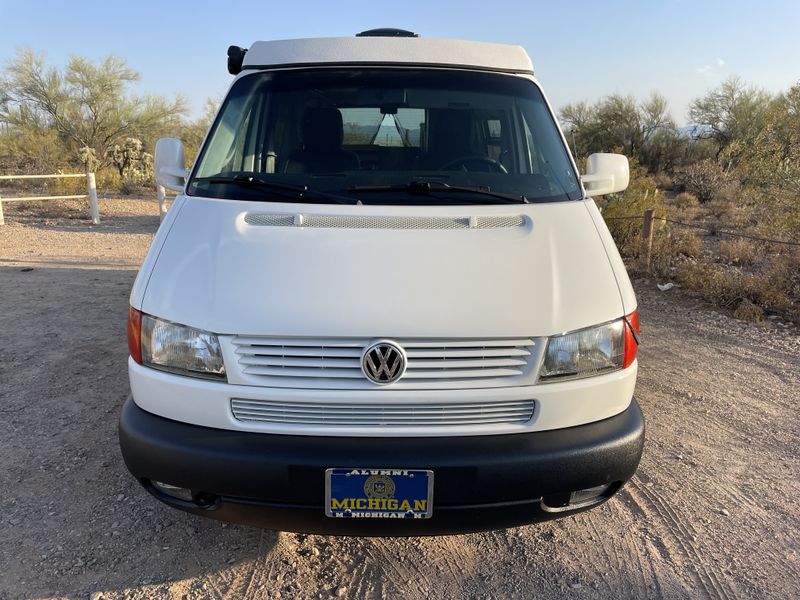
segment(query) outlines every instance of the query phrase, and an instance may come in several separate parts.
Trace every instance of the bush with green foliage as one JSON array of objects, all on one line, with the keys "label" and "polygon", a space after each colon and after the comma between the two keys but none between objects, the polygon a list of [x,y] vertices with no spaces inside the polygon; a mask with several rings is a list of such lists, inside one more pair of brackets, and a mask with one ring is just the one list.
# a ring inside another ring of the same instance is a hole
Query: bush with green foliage
[{"label": "bush with green foliage", "polygon": [[654,180],[636,160],[630,160],[630,182],[628,187],[623,193],[608,195],[600,205],[603,216],[618,246],[623,247],[628,246],[640,233],[642,226],[641,218],[645,210],[650,209],[655,210],[657,216],[662,217],[666,214],[663,205],[663,193],[658,190]]}]

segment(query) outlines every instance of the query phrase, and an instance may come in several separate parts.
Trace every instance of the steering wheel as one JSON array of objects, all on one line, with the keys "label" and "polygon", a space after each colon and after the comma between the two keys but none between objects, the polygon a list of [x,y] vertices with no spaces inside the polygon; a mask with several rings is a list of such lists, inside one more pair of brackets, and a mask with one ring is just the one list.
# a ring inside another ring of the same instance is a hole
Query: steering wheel
[{"label": "steering wheel", "polygon": [[439,171],[452,170],[456,167],[461,166],[461,169],[465,171],[476,170],[474,169],[468,169],[467,166],[470,163],[478,163],[489,167],[489,169],[476,169],[478,170],[498,172],[508,174],[507,169],[498,161],[487,156],[477,155],[469,155],[454,159],[439,167]]}]

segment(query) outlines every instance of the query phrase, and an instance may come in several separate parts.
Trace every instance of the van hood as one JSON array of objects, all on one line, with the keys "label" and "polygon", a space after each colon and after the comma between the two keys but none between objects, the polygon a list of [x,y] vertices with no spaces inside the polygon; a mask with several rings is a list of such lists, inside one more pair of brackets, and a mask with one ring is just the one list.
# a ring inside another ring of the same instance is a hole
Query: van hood
[{"label": "van hood", "polygon": [[189,197],[179,208],[159,252],[147,283],[141,308],[145,313],[222,334],[333,337],[455,337],[544,336],[589,326],[623,316],[624,312],[614,272],[585,201],[525,205],[459,206],[348,206],[250,202]]}]

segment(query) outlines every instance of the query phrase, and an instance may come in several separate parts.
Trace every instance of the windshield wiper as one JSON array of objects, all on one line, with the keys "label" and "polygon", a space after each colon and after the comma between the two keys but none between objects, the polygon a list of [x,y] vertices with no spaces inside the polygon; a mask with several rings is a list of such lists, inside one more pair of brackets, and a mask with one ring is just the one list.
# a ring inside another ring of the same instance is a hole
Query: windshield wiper
[{"label": "windshield wiper", "polygon": [[438,181],[414,180],[404,185],[353,186],[347,189],[351,193],[372,193],[405,192],[412,195],[432,195],[440,193],[471,193],[490,197],[504,201],[495,203],[529,203],[528,199],[524,196],[495,192],[483,187],[457,186]]},{"label": "windshield wiper", "polygon": [[270,181],[251,176],[241,175],[235,176],[213,176],[209,177],[195,178],[192,182],[215,184],[233,184],[249,188],[257,188],[273,190],[286,193],[293,192],[293,198],[303,198],[307,195],[328,199],[341,204],[359,204],[358,200],[352,197],[342,196],[318,190],[309,189],[306,185],[300,184],[293,184]]}]

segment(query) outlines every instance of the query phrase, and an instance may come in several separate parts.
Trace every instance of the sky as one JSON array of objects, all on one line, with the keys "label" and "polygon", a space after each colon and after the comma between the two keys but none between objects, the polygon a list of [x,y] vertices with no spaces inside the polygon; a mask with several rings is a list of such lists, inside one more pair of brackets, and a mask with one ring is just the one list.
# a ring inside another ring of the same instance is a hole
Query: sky
[{"label": "sky", "polygon": [[21,47],[45,53],[51,63],[62,67],[73,54],[98,60],[109,54],[121,55],[141,76],[136,93],[182,94],[188,99],[194,116],[201,114],[207,97],[222,98],[232,79],[226,69],[226,48],[232,44],[246,47],[256,40],[349,35],[375,27],[400,27],[428,37],[455,38],[523,45],[532,57],[535,73],[555,108],[578,101],[593,102],[612,93],[632,94],[642,100],[655,90],[667,97],[678,125],[688,123],[688,103],[734,74],[773,93],[784,90],[800,79],[800,0],[573,0],[569,2],[527,0],[437,1],[405,0],[392,5],[382,2],[354,0],[302,1],[150,1],[125,2],[84,0],[75,2],[0,0],[0,65],[5,65]]}]

